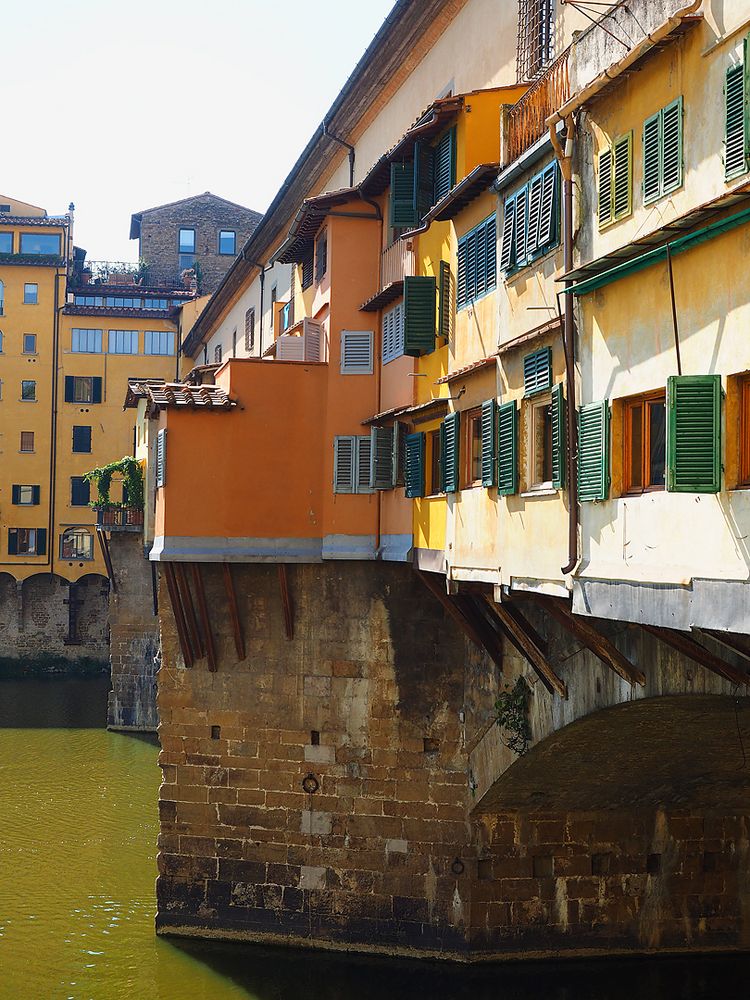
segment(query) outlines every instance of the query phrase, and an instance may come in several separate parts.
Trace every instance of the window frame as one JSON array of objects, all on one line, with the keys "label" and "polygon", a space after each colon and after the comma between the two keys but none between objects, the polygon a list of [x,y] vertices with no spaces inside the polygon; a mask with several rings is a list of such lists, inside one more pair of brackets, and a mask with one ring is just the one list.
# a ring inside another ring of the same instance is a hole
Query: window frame
[{"label": "window frame", "polygon": [[10,232],[4,232],[0,233],[0,241],[5,237],[9,238],[10,244],[10,249],[3,250],[0,243],[0,254],[12,255],[14,251],[14,232],[12,231]]},{"label": "window frame", "polygon": [[[504,271],[506,280],[553,252],[560,246],[561,232],[560,191],[561,185],[559,165],[555,159],[546,163],[523,184],[508,194],[503,203],[503,222],[500,240],[500,257],[497,270]],[[537,225],[540,232],[543,222],[543,213],[545,176],[548,172],[552,174],[552,193],[550,202],[549,235],[545,242],[538,239],[529,253],[529,221],[532,189],[537,182],[540,186],[540,201]],[[523,252],[519,254],[519,230],[518,225],[519,203],[523,206],[524,225],[523,234]],[[505,265],[506,253],[505,242],[507,237],[511,241]]]},{"label": "window frame", "polygon": [[[481,487],[483,482],[482,467],[482,409],[481,405],[462,412],[461,427],[463,438],[461,453],[461,489],[470,489]],[[478,455],[474,455],[474,441],[478,442],[479,448]],[[478,465],[477,469],[473,468],[476,462]]]},{"label": "window frame", "polygon": [[254,349],[255,343],[255,306],[250,306],[245,313],[245,325],[244,340],[245,350],[249,353]]},{"label": "window frame", "polygon": [[37,402],[36,388],[37,384],[36,380],[22,379],[21,382],[21,392],[20,401],[27,402]]},{"label": "window frame", "polygon": [[[16,555],[28,555],[33,556],[37,555],[37,543],[38,541],[36,528],[29,528],[19,527],[14,529],[16,533]],[[22,547],[21,542],[23,538],[25,542],[25,547]]]},{"label": "window frame", "polygon": [[[442,496],[441,447],[441,442],[440,427],[425,432],[429,449],[429,463],[425,462],[426,469],[429,473],[429,487],[427,494],[428,497]],[[424,486],[428,486],[427,482]]]},{"label": "window frame", "polygon": [[[144,356],[163,357],[172,357],[175,353],[175,336],[174,331],[164,330],[146,330],[144,333]],[[169,349],[165,351],[158,350],[154,350],[154,337],[159,345],[165,340]]]},{"label": "window frame", "polygon": [[[72,402],[78,404],[82,403],[84,404],[93,402],[94,388],[94,376],[73,376],[73,397]],[[85,388],[87,382],[88,384],[88,393],[84,394],[87,398],[79,398],[79,387]]]},{"label": "window frame", "polygon": [[[32,333],[25,333],[23,336],[23,349],[22,353],[25,355],[37,355],[37,335]],[[33,345],[33,349],[29,350],[27,348],[27,338],[31,338]]]},{"label": "window frame", "polygon": [[[71,453],[76,454],[92,454],[92,425],[73,425],[71,435]],[[76,441],[76,430],[88,430],[88,448],[84,449],[78,448],[75,447]]]},{"label": "window frame", "polygon": [[[35,452],[35,431],[20,431],[19,446],[19,453],[30,454]],[[28,444],[30,441],[31,447],[27,448],[22,447],[25,439]]]},{"label": "window frame", "polygon": [[[140,352],[140,334],[138,330],[108,329],[107,350],[108,354],[120,356],[137,356]],[[131,349],[135,343],[135,350],[121,350],[117,349],[119,340],[124,345],[128,339]]]},{"label": "window frame", "polygon": [[[103,329],[85,328],[72,328],[71,333],[71,353],[99,354],[103,353]],[[85,349],[82,349],[80,345],[82,339],[85,340]],[[93,350],[91,344],[93,339]]]},{"label": "window frame", "polygon": [[[26,232],[19,232],[19,253],[23,255],[45,257],[61,257],[62,238],[60,233]],[[24,247],[24,243],[26,239],[31,239],[38,240],[41,238],[56,240],[56,249],[46,250],[30,250]]]},{"label": "window frame", "polygon": [[[30,304],[37,305],[39,304],[38,289],[38,283],[28,282],[24,283],[23,298],[23,304]],[[32,293],[28,290],[34,289],[33,293]],[[33,294],[33,299],[29,296]]]},{"label": "window frame", "polygon": [[327,227],[315,237],[315,282],[319,284],[325,276],[328,270],[328,232]]},{"label": "window frame", "polygon": [[[527,443],[526,493],[544,493],[557,492],[554,486],[552,415],[552,393],[550,388],[525,399],[526,409],[526,443]],[[543,447],[543,454],[539,456],[537,433],[539,415],[541,411],[547,411],[541,439]],[[543,474],[549,469],[549,478],[537,479],[537,468],[540,460]]]},{"label": "window frame", "polygon": [[[217,240],[217,251],[219,255],[236,257],[237,232],[233,230],[219,230]],[[232,239],[232,250],[221,250],[222,242],[222,236],[230,235]]]},{"label": "window frame", "polygon": [[[93,561],[94,557],[93,532],[82,526],[77,527],[68,527],[60,534],[59,549],[59,559],[71,562],[76,561]],[[70,536],[78,540],[86,538],[88,553],[83,555],[79,552],[65,554],[64,550],[66,538]]]},{"label": "window frame", "polygon": [[[74,507],[88,507],[91,499],[90,490],[90,484],[81,476],[71,476],[70,481],[71,490],[70,495],[70,501],[69,506]],[[81,502],[76,501],[76,492],[78,489],[85,490],[86,496],[86,500]]]},{"label": "window frame", "polygon": [[[623,402],[623,411],[622,496],[638,496],[645,493],[666,491],[667,470],[666,465],[666,389],[659,389],[627,398]],[[650,478],[651,423],[647,416],[647,409],[660,403],[664,406],[664,482],[660,485],[647,482]],[[633,411],[640,407],[642,412],[641,423],[641,487],[632,484],[632,466],[633,458],[632,429]]]}]

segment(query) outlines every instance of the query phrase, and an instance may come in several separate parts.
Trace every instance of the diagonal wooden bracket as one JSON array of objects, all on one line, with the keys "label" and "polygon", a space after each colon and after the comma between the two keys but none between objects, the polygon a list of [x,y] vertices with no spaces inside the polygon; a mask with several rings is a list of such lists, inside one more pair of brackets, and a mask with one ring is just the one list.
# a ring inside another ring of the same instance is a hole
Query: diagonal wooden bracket
[{"label": "diagonal wooden bracket", "polygon": [[567,601],[550,596],[534,594],[533,599],[545,609],[545,611],[581,642],[603,662],[632,686],[639,685],[644,687],[646,680],[645,674],[628,660],[607,637],[602,634],[587,618],[573,614]]},{"label": "diagonal wooden bracket", "polygon": [[294,633],[294,618],[292,605],[289,591],[287,569],[285,564],[281,563],[278,567],[278,573],[283,612],[285,625],[285,630],[287,639],[293,639]]},{"label": "diagonal wooden bracket", "polygon": [[217,668],[216,656],[209,616],[204,586],[199,563],[193,563],[192,567],[194,584],[196,589],[198,608],[202,626],[209,671],[216,672]]},{"label": "diagonal wooden bracket", "polygon": [[670,628],[653,626],[641,623],[641,628],[710,671],[720,676],[731,683],[737,685],[750,685],[750,675],[739,670],[717,656],[689,636],[684,633]]},{"label": "diagonal wooden bracket", "polygon": [[487,634],[479,628],[475,617],[445,592],[444,578],[438,575],[415,569],[416,574],[466,636],[482,651],[486,652],[497,666],[502,667],[502,650],[500,644],[494,636],[489,643],[485,642],[488,638]]},{"label": "diagonal wooden bracket", "polygon": [[164,562],[163,569],[170,601],[177,630],[178,638],[184,661],[187,667],[192,667],[194,662],[192,650],[187,633],[187,627],[178,591],[173,562]]},{"label": "diagonal wooden bracket", "polygon": [[227,596],[234,636],[236,650],[238,659],[241,661],[245,660],[246,655],[243,631],[239,615],[236,593],[230,565],[227,562],[222,564],[225,588]]},{"label": "diagonal wooden bracket", "polygon": [[491,597],[487,597],[486,602],[503,626],[513,644],[528,661],[549,692],[559,694],[562,699],[567,699],[567,688],[564,682],[557,674],[546,656],[539,647],[534,638],[537,634],[531,625],[517,608],[507,604],[497,604]]}]

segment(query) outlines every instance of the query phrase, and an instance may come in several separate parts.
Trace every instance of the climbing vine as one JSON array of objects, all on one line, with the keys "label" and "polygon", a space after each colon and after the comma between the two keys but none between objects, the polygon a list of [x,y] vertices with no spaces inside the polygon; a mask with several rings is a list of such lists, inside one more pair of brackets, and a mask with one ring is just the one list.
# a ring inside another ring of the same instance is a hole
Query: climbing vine
[{"label": "climbing vine", "polygon": [[497,724],[501,728],[503,741],[507,747],[519,755],[523,755],[528,751],[531,738],[531,729],[528,717],[529,700],[530,690],[524,678],[519,676],[513,687],[509,689],[507,685],[500,694],[495,704],[497,715]]},{"label": "climbing vine", "polygon": [[[140,463],[134,457],[126,456],[120,460],[92,470],[86,473],[83,478],[97,487],[97,498],[91,502],[91,506],[99,509],[104,508],[108,509],[125,507],[142,510],[144,506],[144,496],[143,475]],[[113,502],[110,495],[111,484],[114,474],[122,475],[123,483],[127,496],[127,504],[121,504]]]}]

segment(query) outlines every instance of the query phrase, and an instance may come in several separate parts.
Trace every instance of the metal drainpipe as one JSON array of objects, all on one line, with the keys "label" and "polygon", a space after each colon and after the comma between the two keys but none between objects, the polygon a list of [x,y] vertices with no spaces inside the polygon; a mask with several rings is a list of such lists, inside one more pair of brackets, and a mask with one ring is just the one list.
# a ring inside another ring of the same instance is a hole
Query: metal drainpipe
[{"label": "metal drainpipe", "polygon": [[349,187],[354,187],[355,148],[353,145],[333,134],[328,131],[327,123],[324,119],[322,127],[324,136],[343,146],[348,150],[349,164]]}]

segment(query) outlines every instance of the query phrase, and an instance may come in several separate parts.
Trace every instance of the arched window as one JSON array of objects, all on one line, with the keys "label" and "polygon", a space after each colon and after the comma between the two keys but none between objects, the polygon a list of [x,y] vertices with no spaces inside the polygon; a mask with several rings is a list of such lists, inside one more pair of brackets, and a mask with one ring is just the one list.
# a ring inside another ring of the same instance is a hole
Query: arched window
[{"label": "arched window", "polygon": [[60,542],[60,558],[71,560],[93,560],[93,535],[86,528],[69,528],[62,534]]}]

